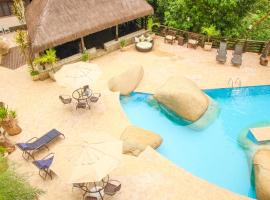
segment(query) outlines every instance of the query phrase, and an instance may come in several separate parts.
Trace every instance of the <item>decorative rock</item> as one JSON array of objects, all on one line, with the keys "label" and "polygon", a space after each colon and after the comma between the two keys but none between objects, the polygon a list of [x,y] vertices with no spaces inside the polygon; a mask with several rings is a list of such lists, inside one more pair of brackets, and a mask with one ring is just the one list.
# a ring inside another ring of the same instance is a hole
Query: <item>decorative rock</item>
[{"label": "decorative rock", "polygon": [[189,121],[194,122],[196,121],[204,114],[208,107],[209,101],[207,96],[199,89],[197,85],[188,79],[181,77],[183,78],[170,79],[154,94],[154,98],[160,103],[164,104],[168,109],[174,112],[181,117]]},{"label": "decorative rock", "polygon": [[269,200],[270,198],[270,149],[261,149],[257,151],[254,156],[253,162],[255,174],[256,192],[258,200]]},{"label": "decorative rock", "polygon": [[108,85],[110,90],[114,92],[118,91],[123,95],[128,95],[135,90],[138,85],[142,79],[143,77],[144,72],[143,67],[139,66],[135,66],[137,67],[132,67],[132,68],[124,72],[118,76],[114,77],[110,79]]},{"label": "decorative rock", "polygon": [[123,153],[126,154],[137,156],[143,151],[145,150],[147,146],[151,146],[153,148],[157,148],[161,145],[162,141],[162,140],[161,136],[150,131],[144,130],[144,129],[133,126],[128,126],[123,133],[121,137],[121,140],[123,140]]}]

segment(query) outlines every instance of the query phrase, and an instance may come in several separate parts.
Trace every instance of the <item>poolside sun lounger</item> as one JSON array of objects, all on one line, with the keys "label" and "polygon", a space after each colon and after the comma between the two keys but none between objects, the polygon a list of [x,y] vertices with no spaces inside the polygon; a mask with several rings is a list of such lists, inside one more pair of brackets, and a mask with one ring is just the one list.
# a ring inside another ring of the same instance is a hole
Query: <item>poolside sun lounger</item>
[{"label": "poolside sun lounger", "polygon": [[39,174],[45,181],[47,176],[49,176],[52,180],[52,170],[51,172],[50,167],[53,161],[54,155],[55,154],[51,153],[47,155],[46,156],[39,160],[35,160],[32,162],[39,170]]},{"label": "poolside sun lounger", "polygon": [[110,180],[107,184],[104,189],[104,193],[108,195],[112,196],[121,189],[121,183],[119,181],[115,180]]},{"label": "poolside sun lounger", "polygon": [[227,58],[227,43],[225,42],[220,42],[220,45],[218,50],[217,51],[216,61],[217,61],[221,63],[225,63]]},{"label": "poolside sun lounger", "polygon": [[240,66],[242,64],[242,60],[243,46],[239,44],[236,44],[235,49],[233,55],[233,57],[231,61],[233,65],[238,66]]},{"label": "poolside sun lounger", "polygon": [[59,136],[63,136],[65,138],[64,134],[61,133],[55,129],[53,129],[41,137],[40,138],[34,137],[24,143],[18,143],[15,145],[23,151],[22,155],[25,160],[29,160],[30,158],[35,159],[34,157],[34,153],[41,149],[45,147],[45,148],[49,149],[47,145],[52,141],[59,137]]}]

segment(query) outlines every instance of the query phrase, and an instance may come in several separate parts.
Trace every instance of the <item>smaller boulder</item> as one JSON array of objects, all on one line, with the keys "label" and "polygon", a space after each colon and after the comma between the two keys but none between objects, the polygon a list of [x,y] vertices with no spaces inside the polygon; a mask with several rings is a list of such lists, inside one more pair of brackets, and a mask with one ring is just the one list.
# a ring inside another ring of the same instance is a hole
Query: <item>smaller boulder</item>
[{"label": "smaller boulder", "polygon": [[270,198],[270,149],[259,149],[255,154],[253,160],[253,164],[254,166],[255,176],[256,192],[258,200],[269,200]]},{"label": "smaller boulder", "polygon": [[147,146],[150,146],[155,149],[159,147],[161,145],[162,141],[162,140],[161,136],[150,131],[144,130],[144,129],[133,126],[128,126],[125,130],[121,136],[121,140],[123,141],[123,153],[135,156],[138,156],[141,152],[145,150]]},{"label": "smaller boulder", "polygon": [[144,74],[144,72],[143,67],[139,66],[135,66],[137,67],[133,67],[119,75],[114,77],[110,79],[108,85],[110,90],[114,92],[120,92],[121,95],[128,95],[135,90],[138,85],[142,79]]}]

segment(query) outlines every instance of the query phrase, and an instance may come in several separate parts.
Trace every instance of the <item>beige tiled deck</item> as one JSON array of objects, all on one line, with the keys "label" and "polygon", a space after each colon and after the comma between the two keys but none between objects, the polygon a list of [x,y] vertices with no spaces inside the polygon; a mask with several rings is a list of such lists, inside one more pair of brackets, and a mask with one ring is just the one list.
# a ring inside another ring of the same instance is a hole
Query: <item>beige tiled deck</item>
[{"label": "beige tiled deck", "polygon": [[[125,127],[130,123],[122,109],[119,100],[119,94],[108,91],[107,82],[109,78],[137,64],[142,65],[145,71],[145,75],[137,90],[143,92],[153,92],[173,76],[186,76],[194,80],[201,88],[227,87],[228,79],[239,77],[244,85],[270,84],[270,68],[259,66],[258,61],[258,55],[250,53],[245,53],[243,65],[240,69],[230,66],[229,59],[226,65],[215,64],[215,51],[207,52],[199,49],[195,50],[189,49],[175,45],[165,45],[160,39],[156,41],[154,51],[149,53],[137,53],[132,46],[125,52],[118,51],[92,61],[99,65],[102,71],[101,77],[91,87],[103,93],[101,101],[94,105],[90,111],[77,111],[72,107],[62,105],[58,98],[58,94],[70,94],[71,90],[60,86],[56,83],[49,80],[34,83],[28,75],[27,68],[23,67],[13,71],[0,67],[0,101],[8,102],[10,107],[16,109],[23,132],[18,136],[11,138],[14,142],[23,141],[34,136],[38,136],[51,129],[55,128],[63,132],[66,136],[71,138],[82,132],[90,134],[107,133],[119,138]],[[203,199],[207,200],[226,199],[249,199],[213,185],[194,176],[175,166],[154,152],[150,150],[143,154],[137,159],[132,157],[124,156],[123,163],[111,174],[123,182],[123,187],[120,193],[111,199],[119,200],[160,199],[175,199],[194,200]],[[25,173],[31,183],[44,189],[47,193],[39,198],[41,200],[51,200],[60,199],[73,200],[80,199],[80,191],[71,191],[71,186],[63,182],[58,176],[51,180],[43,181],[38,175],[37,169],[29,162],[24,161],[20,156],[21,152],[18,150],[9,157],[15,164],[19,172]],[[64,142],[60,140],[49,146],[52,152],[57,143]],[[48,152],[44,151],[37,155],[37,159]]]}]

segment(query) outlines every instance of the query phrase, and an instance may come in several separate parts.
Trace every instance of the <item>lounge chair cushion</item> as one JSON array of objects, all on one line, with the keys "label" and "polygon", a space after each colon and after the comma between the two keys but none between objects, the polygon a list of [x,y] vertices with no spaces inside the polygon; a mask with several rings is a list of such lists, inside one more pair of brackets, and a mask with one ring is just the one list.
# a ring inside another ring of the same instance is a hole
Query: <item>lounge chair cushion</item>
[{"label": "lounge chair cushion", "polygon": [[173,40],[177,37],[171,35],[167,35],[165,36],[166,40]]},{"label": "lounge chair cushion", "polygon": [[198,41],[193,39],[189,39],[188,42],[189,44],[193,44],[194,45],[198,44]]},{"label": "lounge chair cushion", "polygon": [[33,161],[33,165],[34,164],[40,169],[46,169],[50,167],[53,161],[53,156],[49,158],[44,160],[37,160]]},{"label": "lounge chair cushion", "polygon": [[46,144],[47,144],[52,140],[61,135],[63,135],[60,132],[55,129],[53,129],[47,133],[33,142],[29,143],[19,143],[15,144],[22,150],[25,151],[29,150],[33,150],[41,147]]}]

